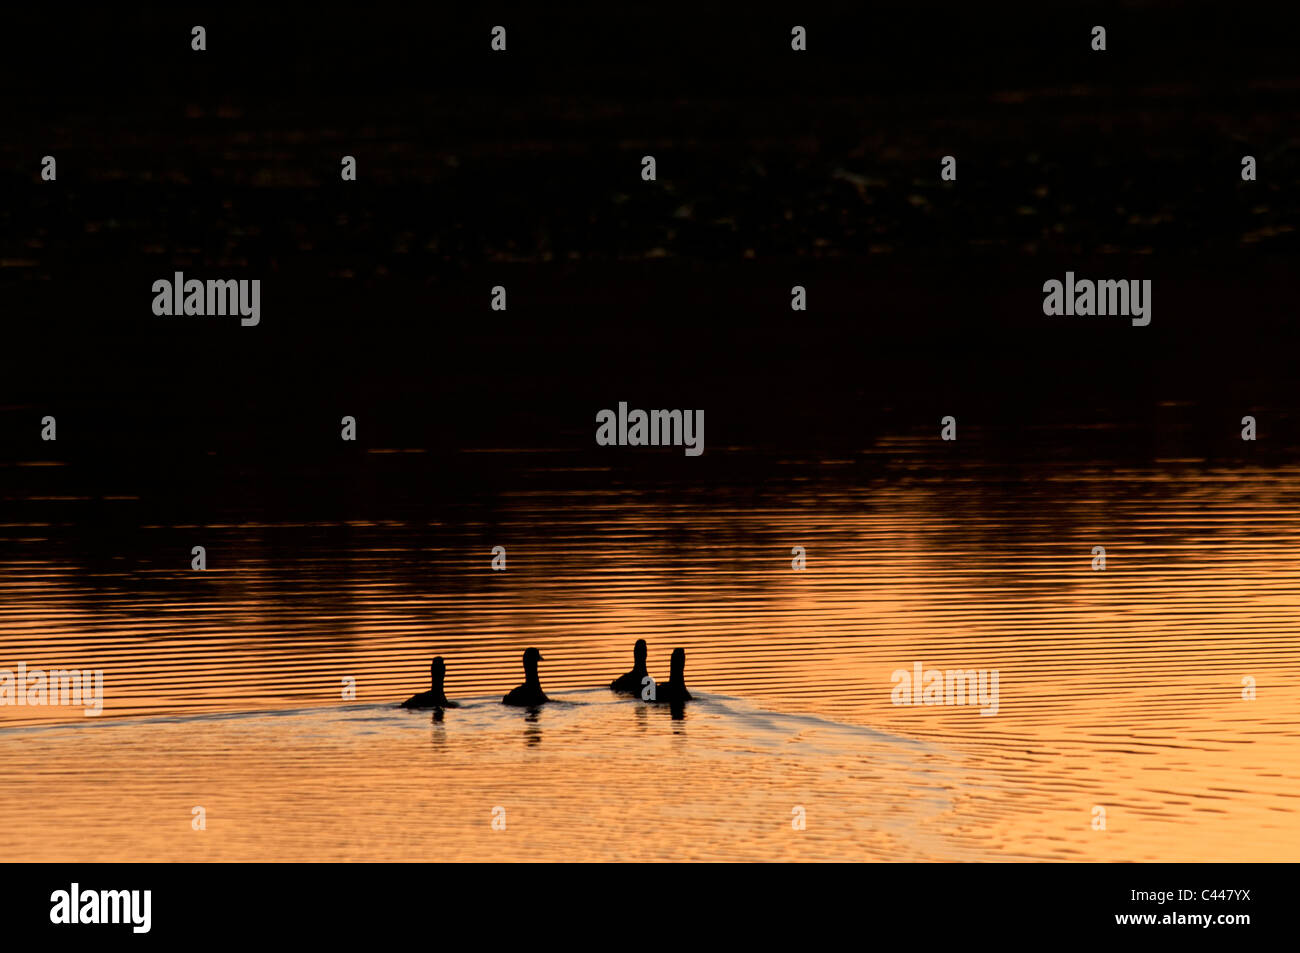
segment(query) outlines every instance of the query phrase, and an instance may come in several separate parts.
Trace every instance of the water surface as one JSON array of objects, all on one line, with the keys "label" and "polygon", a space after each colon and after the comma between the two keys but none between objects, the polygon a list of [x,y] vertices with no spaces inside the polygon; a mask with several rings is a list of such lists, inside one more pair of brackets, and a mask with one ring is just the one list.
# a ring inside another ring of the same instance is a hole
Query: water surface
[{"label": "water surface", "polygon": [[[545,471],[536,486],[427,510],[398,493],[370,519],[276,521],[245,508],[209,523],[159,522],[147,500],[29,494],[8,501],[0,582],[1,667],[103,668],[107,701],[99,719],[68,708],[0,707],[0,849],[7,859],[896,859],[1281,860],[1300,850],[1300,670],[1295,609],[1300,588],[1296,467],[1165,461],[1141,465],[939,463],[906,440],[849,459],[777,462],[785,477],[766,484],[648,486],[612,470],[566,469],[544,454],[505,454],[513,468]],[[935,667],[999,671],[998,714],[975,707],[893,705],[893,671]],[[628,668],[634,639],[649,641],[651,673],[663,679],[672,647],[685,647],[694,702],[678,720],[666,708],[613,697],[601,687]],[[541,648],[543,686],[560,704],[532,716],[494,702],[521,679],[520,653],[530,644]],[[467,703],[440,719],[391,707],[425,685],[431,655],[448,660],[447,694]],[[371,454],[371,465],[402,487],[402,454]],[[189,547],[207,546],[208,570],[189,569]],[[507,571],[489,568],[496,544],[507,546]],[[206,808],[207,830],[190,830],[193,807]],[[807,569],[792,570],[792,547],[806,547]],[[1094,545],[1106,546],[1106,571],[1092,570]],[[507,830],[492,830],[492,808],[505,808]],[[117,515],[77,522],[92,505]],[[1094,808],[1106,809],[1106,830],[1093,830]],[[805,809],[806,830],[792,828],[795,807]]]}]

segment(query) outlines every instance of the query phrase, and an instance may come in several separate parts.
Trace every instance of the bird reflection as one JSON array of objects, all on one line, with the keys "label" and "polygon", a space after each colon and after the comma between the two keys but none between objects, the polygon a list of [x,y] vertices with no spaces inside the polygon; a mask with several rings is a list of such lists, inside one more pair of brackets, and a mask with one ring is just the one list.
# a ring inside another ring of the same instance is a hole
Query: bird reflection
[{"label": "bird reflection", "polygon": [[540,744],[542,735],[540,720],[540,708],[535,706],[526,709],[524,736],[526,746],[532,747]]}]

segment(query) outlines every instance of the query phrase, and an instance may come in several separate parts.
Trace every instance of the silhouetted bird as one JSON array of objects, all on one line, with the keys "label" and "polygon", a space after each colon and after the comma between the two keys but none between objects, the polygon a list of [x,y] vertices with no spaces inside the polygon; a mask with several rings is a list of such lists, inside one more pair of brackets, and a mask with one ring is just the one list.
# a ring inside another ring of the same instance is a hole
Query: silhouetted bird
[{"label": "silhouetted bird", "polygon": [[613,681],[609,686],[614,692],[640,696],[643,689],[643,679],[648,675],[646,663],[647,651],[647,646],[644,639],[637,639],[634,648],[634,664],[632,670]]},{"label": "silhouetted bird", "polygon": [[503,704],[528,707],[540,705],[549,701],[547,697],[543,692],[540,685],[537,668],[538,662],[543,660],[537,648],[529,647],[523,655],[523,662],[526,678],[525,683],[512,691],[503,698]]},{"label": "silhouetted bird", "polygon": [[688,701],[693,698],[684,685],[684,675],[685,653],[683,648],[675,648],[671,656],[669,681],[656,685],[655,701],[660,702],[678,703]]},{"label": "silhouetted bird", "polygon": [[459,704],[447,699],[444,692],[445,665],[442,657],[436,657],[431,661],[430,672],[431,686],[430,690],[413,696],[402,703],[400,707],[413,709],[426,708],[457,708]]}]

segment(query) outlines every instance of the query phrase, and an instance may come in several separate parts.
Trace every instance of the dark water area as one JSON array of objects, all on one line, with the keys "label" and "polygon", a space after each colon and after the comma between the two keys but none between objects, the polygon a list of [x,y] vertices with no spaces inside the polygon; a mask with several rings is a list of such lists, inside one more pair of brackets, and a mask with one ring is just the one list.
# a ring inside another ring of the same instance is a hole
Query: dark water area
[{"label": "dark water area", "polygon": [[[222,453],[255,466],[310,459],[346,466],[357,450],[419,447],[436,456],[505,446],[556,450],[587,466],[622,460],[701,473],[723,465],[727,447],[769,454],[856,455],[889,434],[938,433],[940,418],[951,413],[978,443],[964,444],[956,456],[1023,462],[1061,457],[1147,459],[1168,457],[1276,461],[1299,442],[1294,403],[1296,331],[1290,313],[1299,284],[1291,267],[1250,260],[1232,268],[1113,258],[1090,270],[1076,262],[1018,259],[1014,264],[886,265],[873,258],[862,265],[813,263],[506,265],[428,287],[393,280],[362,289],[344,279],[267,281],[261,326],[242,329],[236,319],[155,317],[147,313],[149,274],[108,276],[89,301],[86,288],[39,283],[9,294],[19,313],[50,306],[41,320],[15,324],[8,333],[7,401],[0,411],[0,435],[9,460],[54,452],[71,459],[160,461]],[[702,408],[707,420],[704,457],[683,461],[680,449],[633,453],[595,446],[596,413],[621,401],[634,408]],[[1042,282],[1066,272],[1151,277],[1153,323],[1140,329],[1123,317],[1049,317],[1042,315]],[[57,448],[40,440],[39,419],[49,412],[61,422]],[[808,288],[810,313],[792,313],[787,303],[794,283]],[[491,312],[488,291],[497,282],[509,289],[509,311]],[[341,416],[358,418],[358,442],[339,446]],[[1240,419],[1256,415],[1262,440],[1243,446]],[[1050,430],[1082,427],[1066,440],[1051,437]],[[101,319],[88,328],[82,308],[96,309]]]},{"label": "dark water area", "polygon": [[[709,446],[850,455],[883,435],[926,431],[948,412],[983,431],[991,457],[1266,457],[1296,443],[1293,386],[1297,156],[1292,130],[1300,102],[1292,27],[1266,18],[1226,17],[1208,5],[1137,3],[1115,7],[892,5],[865,13],[846,3],[799,11],[813,44],[806,55],[789,50],[790,13],[620,12],[585,3],[509,16],[510,51],[494,57],[484,24],[469,16],[379,8],[305,16],[234,8],[209,22],[210,50],[195,54],[183,40],[202,14],[91,14],[55,31],[41,13],[21,13],[6,37],[10,137],[1,149],[0,282],[7,308],[0,446],[11,461],[39,451],[32,413],[61,418],[60,454],[166,461],[217,453],[334,461],[338,418],[358,416],[363,447],[420,447],[431,453],[500,447],[560,448],[593,455],[594,411],[617,404],[706,408]],[[1082,277],[1151,278],[1153,325],[1134,329],[1122,318],[1044,317],[1042,283],[1071,271]],[[152,316],[150,284],[181,270],[189,277],[261,278],[263,322]],[[1060,424],[1104,429],[1052,449],[1026,433]],[[1245,452],[1237,434],[1242,415],[1255,412],[1270,438]],[[58,184],[39,182],[38,158],[59,158]],[[358,156],[360,180],[338,181],[342,154]],[[1108,25],[1109,49],[1088,50],[1092,22]],[[659,181],[640,181],[641,155],[657,155]],[[940,181],[939,158],[958,156],[958,182]],[[1259,181],[1240,181],[1241,155],[1258,157]],[[789,311],[793,285],[808,288],[809,311]],[[488,309],[493,286],[508,288],[509,310]]]}]

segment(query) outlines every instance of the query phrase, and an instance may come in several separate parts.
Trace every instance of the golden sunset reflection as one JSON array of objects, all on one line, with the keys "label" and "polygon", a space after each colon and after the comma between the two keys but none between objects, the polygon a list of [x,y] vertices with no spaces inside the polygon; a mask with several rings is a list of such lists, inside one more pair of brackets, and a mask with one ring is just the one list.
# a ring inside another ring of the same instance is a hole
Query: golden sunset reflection
[{"label": "golden sunset reflection", "polygon": [[[19,860],[496,859],[869,859],[1288,860],[1300,850],[1300,655],[1297,651],[1300,556],[1296,469],[1256,469],[1221,475],[1198,470],[1079,473],[1022,484],[917,480],[791,495],[779,506],[746,506],[721,491],[681,502],[628,492],[519,494],[497,513],[489,536],[508,541],[509,570],[492,573],[482,525],[468,519],[419,544],[402,521],[345,526],[346,548],[321,524],[268,528],[234,522],[203,528],[213,551],[241,554],[195,580],[172,567],[88,576],[36,556],[40,542],[24,543],[0,574],[1,667],[103,669],[104,714],[94,719],[66,707],[0,706],[0,853]],[[891,674],[915,667],[998,672],[997,715],[982,716],[978,705],[894,705]],[[684,647],[693,702],[678,721],[665,708],[617,698],[602,687],[630,667],[632,642],[647,639],[651,674],[666,679],[670,650]],[[543,652],[542,686],[560,704],[531,717],[496,703],[521,679],[520,654],[530,644]],[[392,705],[426,685],[430,656],[447,659],[447,695],[466,704],[440,720]],[[506,808],[508,831],[490,829],[492,807]],[[193,807],[206,809],[207,830],[190,830]],[[1106,545],[1107,569],[1090,568],[1096,544]],[[807,569],[791,569],[794,545],[806,547]],[[35,526],[6,528],[11,537],[42,538]],[[791,830],[794,807],[806,809],[807,830]],[[355,679],[356,699],[342,699],[343,679]],[[1096,807],[1105,808],[1106,830],[1092,829]]]}]

